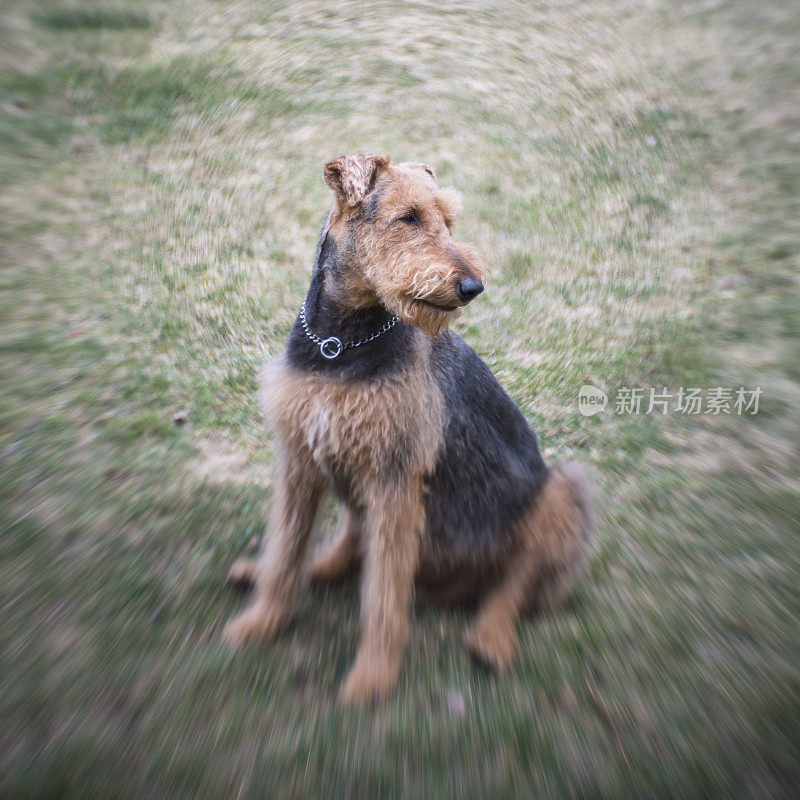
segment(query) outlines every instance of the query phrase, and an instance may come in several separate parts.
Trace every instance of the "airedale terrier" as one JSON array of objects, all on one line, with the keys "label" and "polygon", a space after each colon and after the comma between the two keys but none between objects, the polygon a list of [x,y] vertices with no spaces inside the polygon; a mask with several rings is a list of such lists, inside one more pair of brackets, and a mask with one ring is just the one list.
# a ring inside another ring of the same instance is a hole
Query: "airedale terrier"
[{"label": "airedale terrier", "polygon": [[[432,168],[415,162],[391,165],[389,157],[361,154],[340,157],[325,164],[324,177],[336,200],[321,230],[308,294],[289,336],[287,351],[264,371],[260,398],[264,412],[272,420],[279,446],[280,474],[269,534],[260,558],[234,564],[231,581],[256,583],[256,601],[225,628],[224,637],[232,645],[268,641],[289,621],[305,583],[336,580],[362,567],[362,639],[355,662],[339,693],[344,702],[368,702],[388,695],[396,683],[413,595],[479,603],[476,619],[465,635],[466,646],[480,661],[497,670],[510,664],[516,648],[516,622],[526,608],[551,604],[563,594],[585,560],[592,540],[590,504],[585,481],[576,466],[546,466],[524,417],[477,354],[447,327],[459,310],[483,291],[481,266],[475,254],[450,235],[459,202],[454,190],[438,188]],[[321,498],[330,490],[346,507],[346,524],[331,550],[306,567],[306,548]]]}]

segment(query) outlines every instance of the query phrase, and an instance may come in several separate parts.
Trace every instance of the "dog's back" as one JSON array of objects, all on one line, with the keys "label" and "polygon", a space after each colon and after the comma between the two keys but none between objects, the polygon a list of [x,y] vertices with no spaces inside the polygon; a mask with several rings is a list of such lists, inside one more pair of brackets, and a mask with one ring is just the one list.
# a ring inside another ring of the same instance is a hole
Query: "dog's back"
[{"label": "dog's back", "polygon": [[435,470],[428,480],[425,502],[428,538],[432,546],[444,556],[459,561],[473,561],[488,558],[506,546],[514,522],[522,515],[544,483],[547,471],[539,451],[536,437],[520,411],[479,356],[455,333],[434,340],[429,367],[444,399],[447,420]]}]

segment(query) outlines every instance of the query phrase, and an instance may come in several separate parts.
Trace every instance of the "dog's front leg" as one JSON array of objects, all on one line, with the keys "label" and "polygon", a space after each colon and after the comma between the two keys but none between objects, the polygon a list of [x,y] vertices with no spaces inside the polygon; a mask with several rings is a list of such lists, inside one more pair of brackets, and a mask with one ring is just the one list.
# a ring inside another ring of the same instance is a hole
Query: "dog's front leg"
[{"label": "dog's front leg", "polygon": [[253,567],[252,573],[257,595],[251,606],[227,625],[223,633],[224,638],[231,646],[240,646],[251,641],[268,642],[289,620],[294,610],[298,593],[306,579],[304,562],[307,544],[323,491],[323,480],[312,461],[299,455],[286,454],[280,469],[278,490],[273,509],[268,536],[262,553]]},{"label": "dog's front leg", "polygon": [[408,617],[412,600],[414,576],[418,560],[420,537],[423,526],[423,510],[421,502],[419,481],[397,485],[372,487],[368,493],[364,530],[364,557],[361,600],[362,638],[356,659],[340,691],[340,699],[347,703],[366,703],[389,696],[396,682],[402,653],[408,634]]}]

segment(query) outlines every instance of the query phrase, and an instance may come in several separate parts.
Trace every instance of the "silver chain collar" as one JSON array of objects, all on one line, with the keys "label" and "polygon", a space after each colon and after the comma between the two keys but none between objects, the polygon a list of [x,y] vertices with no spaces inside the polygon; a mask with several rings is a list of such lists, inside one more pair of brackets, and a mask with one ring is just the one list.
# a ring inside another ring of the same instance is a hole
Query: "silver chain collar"
[{"label": "silver chain collar", "polygon": [[394,314],[377,332],[369,336],[353,342],[343,342],[338,337],[332,336],[325,338],[319,337],[310,330],[306,315],[306,301],[304,301],[300,311],[299,317],[304,330],[309,339],[318,345],[321,355],[325,358],[331,360],[337,358],[345,349],[358,347],[374,340],[392,328],[400,319]]}]

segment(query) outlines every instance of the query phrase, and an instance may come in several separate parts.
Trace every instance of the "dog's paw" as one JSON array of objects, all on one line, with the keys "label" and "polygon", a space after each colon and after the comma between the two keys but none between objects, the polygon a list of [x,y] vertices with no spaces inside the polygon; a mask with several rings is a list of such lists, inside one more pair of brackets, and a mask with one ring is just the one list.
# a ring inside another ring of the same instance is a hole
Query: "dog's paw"
[{"label": "dog's paw", "polygon": [[390,696],[396,683],[397,675],[397,669],[382,668],[375,665],[370,666],[362,665],[357,662],[351,670],[341,687],[339,693],[339,701],[343,704],[365,706],[373,704]]},{"label": "dog's paw", "polygon": [[238,589],[248,589],[252,587],[255,582],[255,575],[256,561],[249,559],[238,559],[232,566],[229,571],[227,578],[227,584],[232,587]]},{"label": "dog's paw", "polygon": [[511,665],[516,651],[517,641],[516,633],[513,625],[503,624],[492,624],[479,620],[464,634],[464,644],[473,656],[481,663],[492,671],[504,671]]},{"label": "dog's paw", "polygon": [[229,622],[223,630],[222,637],[227,645],[237,649],[251,643],[267,643],[280,631],[286,619],[274,611],[266,608],[261,603],[257,603]]}]

